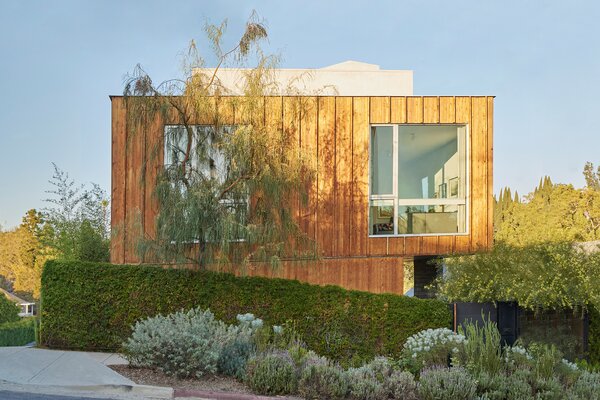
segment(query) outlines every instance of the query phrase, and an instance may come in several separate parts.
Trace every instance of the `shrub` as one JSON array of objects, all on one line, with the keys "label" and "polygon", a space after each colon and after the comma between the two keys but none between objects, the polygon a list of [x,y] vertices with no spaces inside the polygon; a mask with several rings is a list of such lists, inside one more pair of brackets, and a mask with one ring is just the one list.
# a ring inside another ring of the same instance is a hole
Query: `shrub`
[{"label": "shrub", "polygon": [[536,399],[545,400],[561,400],[565,398],[565,393],[563,387],[558,379],[554,377],[546,379],[542,378],[536,380],[535,384],[536,394]]},{"label": "shrub", "polygon": [[571,389],[571,391],[577,398],[582,400],[587,399],[600,399],[600,373],[592,373],[583,371]]},{"label": "shrub", "polygon": [[366,364],[361,367],[348,369],[348,377],[350,396],[351,399],[362,400],[382,400],[388,398],[388,393],[382,379],[378,379],[375,368],[374,370],[370,364]]},{"label": "shrub", "polygon": [[35,341],[35,318],[27,318],[14,322],[8,322],[0,325],[0,347],[5,346],[20,346],[28,344]]},{"label": "shrub", "polygon": [[394,371],[388,376],[384,382],[384,388],[393,399],[414,400],[418,400],[417,389],[417,384],[415,381],[414,377],[410,372],[400,371]]},{"label": "shrub", "polygon": [[217,366],[219,372],[225,375],[234,377],[241,380],[245,375],[246,366],[248,359],[254,355],[256,351],[256,347],[253,341],[252,335],[252,331],[247,329],[241,329],[234,333],[232,339],[225,343],[220,353]]},{"label": "shrub", "polygon": [[532,356],[524,347],[517,345],[505,347],[504,352],[504,359],[506,368],[511,372],[517,371],[523,369],[531,369],[534,365],[534,361]]},{"label": "shrub", "polygon": [[426,369],[421,372],[418,391],[422,400],[470,400],[474,398],[476,393],[477,384],[467,371],[460,367],[446,368],[433,367],[435,368]]},{"label": "shrub", "polygon": [[0,324],[10,322],[15,322],[19,320],[19,307],[14,303],[10,300],[0,291]]},{"label": "shrub", "polygon": [[505,400],[507,393],[508,380],[505,374],[491,374],[485,371],[481,371],[476,375],[475,375],[477,383],[477,393],[489,400]]},{"label": "shrub", "polygon": [[346,395],[348,391],[348,378],[344,371],[339,366],[335,366],[328,364],[308,364],[302,371],[299,382],[299,393],[304,397],[308,399],[343,399]]},{"label": "shrub", "polygon": [[197,307],[211,310],[217,318],[229,324],[234,323],[237,315],[249,312],[260,314],[266,325],[281,324],[289,320],[294,323],[297,331],[309,348],[345,366],[371,359],[377,355],[399,356],[404,342],[411,335],[424,329],[450,326],[452,316],[446,304],[437,300],[426,300],[388,294],[377,294],[345,290],[340,287],[311,285],[292,280],[274,279],[255,277],[236,277],[232,274],[138,265],[114,265],[98,263],[59,261],[53,260],[46,263],[42,276],[43,307],[41,311],[43,325],[41,335],[42,344],[49,347],[88,350],[119,351],[121,344],[131,335],[131,326],[138,320],[152,316]]},{"label": "shrub", "polygon": [[295,393],[297,386],[297,377],[295,365],[292,359],[287,351],[272,351],[272,352],[261,354],[251,358],[248,362],[246,372],[246,382],[253,392],[260,394],[273,395],[282,395]]},{"label": "shrub", "polygon": [[531,371],[526,369],[516,371],[507,378],[506,384],[507,400],[528,400],[534,397],[532,394],[532,388],[529,382],[531,375]]},{"label": "shrub", "polygon": [[159,315],[136,323],[131,337],[124,344],[125,356],[133,366],[157,368],[166,374],[181,377],[195,376],[199,377],[206,373],[215,373],[222,348],[235,334],[235,329],[228,329],[223,322],[215,320],[214,315],[208,310],[193,309],[186,312],[181,311],[165,316]]},{"label": "shrub", "polygon": [[457,354],[466,341],[465,336],[455,333],[449,329],[445,328],[429,329],[419,332],[408,338],[403,348],[403,356],[410,361],[415,373],[424,367],[439,366],[447,366],[449,359],[452,354]]},{"label": "shrub", "polygon": [[532,355],[534,362],[534,371],[537,379],[551,379],[554,377],[558,364],[562,362],[562,353],[554,345],[550,345],[538,343],[533,343],[529,346],[529,350]]},{"label": "shrub", "polygon": [[502,352],[501,347],[501,336],[496,324],[484,318],[484,323],[481,328],[477,322],[474,323],[470,321],[459,327],[459,333],[468,339],[462,343],[460,354],[462,354],[463,359],[461,363],[468,370],[473,373],[484,371],[494,375],[498,373],[503,366]]}]

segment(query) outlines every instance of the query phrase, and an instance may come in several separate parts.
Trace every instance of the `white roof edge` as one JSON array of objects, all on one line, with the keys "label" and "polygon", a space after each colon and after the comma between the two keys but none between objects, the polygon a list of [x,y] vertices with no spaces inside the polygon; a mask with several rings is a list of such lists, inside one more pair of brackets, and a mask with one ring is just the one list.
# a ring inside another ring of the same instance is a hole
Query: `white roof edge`
[{"label": "white roof edge", "polygon": [[[276,94],[287,94],[286,90],[292,88],[295,95],[301,94],[306,95],[318,93],[325,95],[354,96],[413,96],[413,70],[382,70],[379,65],[350,60],[320,68],[294,69],[278,68],[274,69],[274,79],[279,87]],[[220,68],[217,72],[218,81],[233,94],[239,94],[243,92],[243,86],[245,78],[244,72],[250,70],[246,68]],[[213,68],[198,68],[198,72],[212,73]]]}]

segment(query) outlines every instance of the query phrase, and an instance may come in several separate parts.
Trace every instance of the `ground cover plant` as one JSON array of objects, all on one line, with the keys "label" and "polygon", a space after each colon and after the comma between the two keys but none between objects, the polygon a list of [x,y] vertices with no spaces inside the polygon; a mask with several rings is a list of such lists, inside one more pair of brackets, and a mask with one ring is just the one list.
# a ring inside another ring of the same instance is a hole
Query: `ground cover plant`
[{"label": "ground cover plant", "polygon": [[[540,343],[531,343],[527,348],[520,345],[501,347],[499,333],[495,324],[487,320],[483,325],[467,323],[456,333],[444,328],[419,332],[406,340],[399,358],[377,357],[359,366],[344,368],[337,363],[312,351],[301,339],[292,325],[272,327],[252,314],[237,315],[237,322],[229,325],[216,319],[209,310],[193,309],[188,311],[150,318],[136,323],[132,336],[124,346],[129,351],[126,355],[134,366],[150,366],[170,374],[201,377],[211,373],[232,376],[241,381],[254,393],[264,395],[292,395],[310,399],[384,400],[393,399],[420,400],[472,400],[562,399],[579,400],[600,398],[600,374],[588,371],[565,359],[556,346]],[[227,352],[230,365],[239,366],[233,369],[224,368],[219,362]],[[164,347],[158,343],[171,337],[172,331],[180,331],[169,346]],[[228,344],[235,343],[245,351],[228,351]],[[193,340],[185,339],[189,332],[197,332],[199,337]],[[179,362],[165,362],[170,356]],[[170,325],[167,329],[162,325],[166,322]]]}]

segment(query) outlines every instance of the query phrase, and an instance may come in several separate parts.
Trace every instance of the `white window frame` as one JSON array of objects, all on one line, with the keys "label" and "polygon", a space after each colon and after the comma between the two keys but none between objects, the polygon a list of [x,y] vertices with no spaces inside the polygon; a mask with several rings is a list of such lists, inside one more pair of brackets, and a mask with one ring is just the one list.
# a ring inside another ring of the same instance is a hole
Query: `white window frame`
[{"label": "white window frame", "polygon": [[[368,151],[368,192],[367,196],[369,224],[368,222],[368,238],[405,237],[444,236],[468,236],[470,233],[470,166],[470,127],[468,123],[417,123],[385,124],[370,124],[368,127],[369,146]],[[460,199],[398,199],[398,135],[400,126],[446,126],[465,127],[465,200]],[[465,205],[465,232],[438,233],[398,233],[398,208],[402,206],[410,206],[413,205],[421,205],[425,206],[434,205]],[[372,164],[371,160],[372,150],[372,138],[371,140],[372,129],[378,127],[392,127],[393,131],[393,178],[393,193],[384,195],[371,195],[372,185],[371,179],[372,175]],[[371,206],[373,200],[385,200],[393,202],[393,220],[394,232],[391,234],[373,234],[371,224]]]}]

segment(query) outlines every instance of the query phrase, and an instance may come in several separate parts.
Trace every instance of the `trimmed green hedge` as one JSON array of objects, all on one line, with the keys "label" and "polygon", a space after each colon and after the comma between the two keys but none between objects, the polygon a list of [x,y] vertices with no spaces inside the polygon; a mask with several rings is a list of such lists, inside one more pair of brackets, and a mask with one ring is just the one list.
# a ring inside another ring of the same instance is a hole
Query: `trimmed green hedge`
[{"label": "trimmed green hedge", "polygon": [[7,346],[20,346],[28,344],[35,341],[35,318],[27,318],[16,322],[11,322],[0,324],[0,347]]},{"label": "trimmed green hedge", "polygon": [[291,320],[309,347],[320,354],[345,363],[354,363],[380,355],[399,355],[405,339],[424,328],[450,327],[452,317],[447,304],[436,300],[424,300],[389,294],[376,294],[346,290],[332,286],[323,287],[289,280],[254,277],[236,277],[230,274],[135,265],[115,265],[99,263],[48,261],[45,266],[42,275],[41,343],[49,347],[91,350],[119,350],[121,343],[131,334],[131,326],[139,319],[193,307],[210,308],[216,317],[230,323],[234,322],[237,314],[251,312],[271,324],[281,324]]}]

